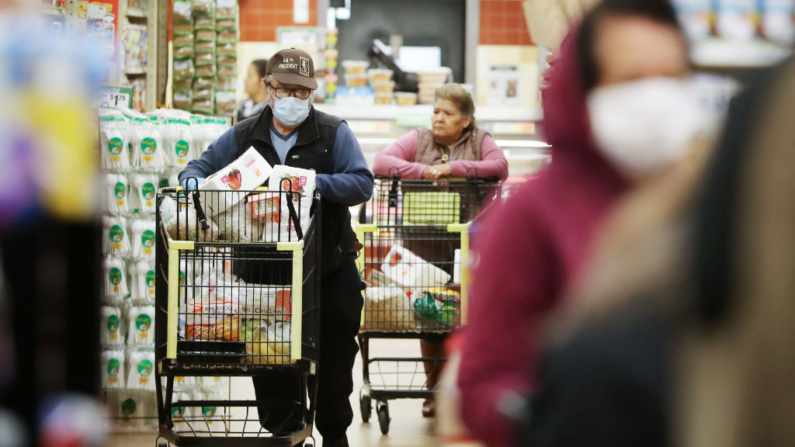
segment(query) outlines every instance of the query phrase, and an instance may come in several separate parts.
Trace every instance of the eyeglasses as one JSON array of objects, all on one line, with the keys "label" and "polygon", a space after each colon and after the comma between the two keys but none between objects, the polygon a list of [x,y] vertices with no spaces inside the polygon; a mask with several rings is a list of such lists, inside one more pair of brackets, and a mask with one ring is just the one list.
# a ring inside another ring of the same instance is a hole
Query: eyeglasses
[{"label": "eyeglasses", "polygon": [[289,96],[293,96],[299,99],[306,99],[310,97],[311,91],[310,89],[290,89],[278,87],[278,88],[273,86],[269,84],[268,86],[273,90],[276,98],[285,98]]}]

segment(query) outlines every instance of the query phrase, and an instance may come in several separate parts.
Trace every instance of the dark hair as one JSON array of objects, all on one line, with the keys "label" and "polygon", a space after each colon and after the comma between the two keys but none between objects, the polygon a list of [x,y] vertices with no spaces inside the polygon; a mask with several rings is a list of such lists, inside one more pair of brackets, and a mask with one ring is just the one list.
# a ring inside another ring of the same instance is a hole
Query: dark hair
[{"label": "dark hair", "polygon": [[603,0],[588,13],[582,21],[577,39],[577,56],[583,83],[586,93],[597,85],[601,73],[595,50],[596,35],[601,22],[605,19],[611,17],[637,17],[649,19],[655,22],[675,29],[682,37],[683,43],[687,43],[675,10],[668,0]]},{"label": "dark hair", "polygon": [[258,72],[260,79],[262,79],[266,77],[266,69],[268,61],[267,59],[256,59],[251,62],[251,64],[255,66]]}]

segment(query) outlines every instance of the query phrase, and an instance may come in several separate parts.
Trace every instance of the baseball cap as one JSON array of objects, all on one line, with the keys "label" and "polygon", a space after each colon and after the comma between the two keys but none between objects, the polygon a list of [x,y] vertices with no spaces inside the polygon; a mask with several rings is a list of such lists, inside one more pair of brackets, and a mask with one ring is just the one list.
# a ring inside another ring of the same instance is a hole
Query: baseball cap
[{"label": "baseball cap", "polygon": [[307,52],[293,48],[280,50],[269,59],[266,69],[266,76],[271,75],[278,81],[283,84],[299,85],[311,89],[317,89],[318,85],[314,77],[314,67],[313,60]]}]

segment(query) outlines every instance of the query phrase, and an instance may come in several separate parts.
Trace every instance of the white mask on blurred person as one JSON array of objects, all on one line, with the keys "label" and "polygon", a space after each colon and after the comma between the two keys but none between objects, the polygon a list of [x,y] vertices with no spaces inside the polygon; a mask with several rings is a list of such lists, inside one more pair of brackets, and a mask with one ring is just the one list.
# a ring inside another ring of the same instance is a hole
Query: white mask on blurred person
[{"label": "white mask on blurred person", "polygon": [[688,81],[674,78],[650,78],[644,80],[597,88],[589,94],[587,100],[593,137],[599,150],[618,169],[630,178],[637,179],[656,174],[684,158],[692,144],[703,128],[703,116],[693,95]]}]

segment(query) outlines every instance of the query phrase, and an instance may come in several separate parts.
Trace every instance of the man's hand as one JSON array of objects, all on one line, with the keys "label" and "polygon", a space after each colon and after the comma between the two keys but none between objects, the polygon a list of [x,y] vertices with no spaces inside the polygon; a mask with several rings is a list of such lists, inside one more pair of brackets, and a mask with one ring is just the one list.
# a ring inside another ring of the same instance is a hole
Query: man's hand
[{"label": "man's hand", "polygon": [[191,190],[198,189],[198,185],[202,184],[203,183],[205,179],[203,178],[199,178],[195,179],[193,178],[184,179],[181,183],[182,188],[186,190]]}]

